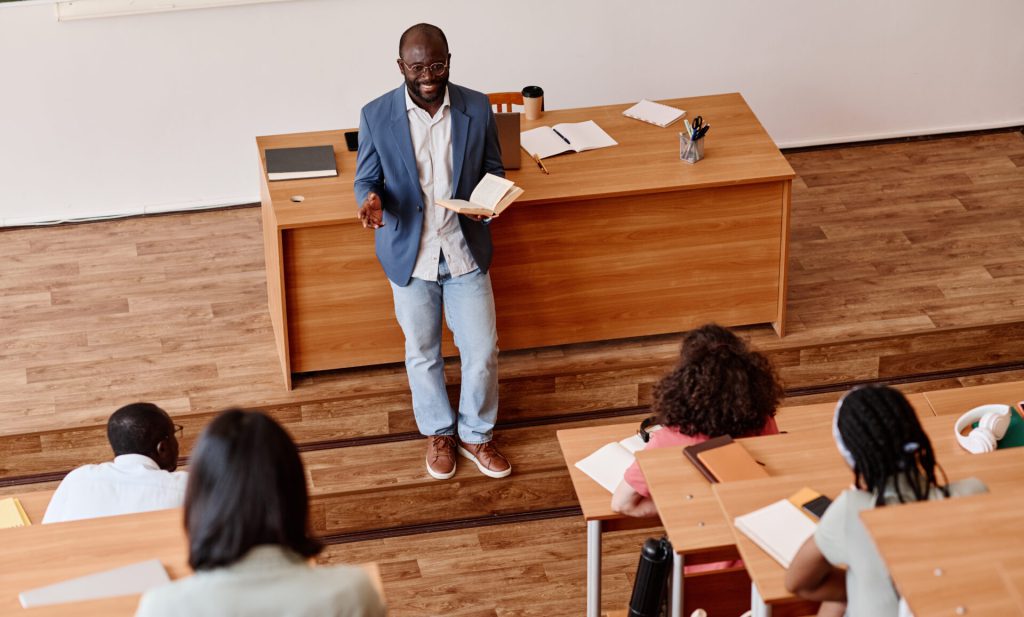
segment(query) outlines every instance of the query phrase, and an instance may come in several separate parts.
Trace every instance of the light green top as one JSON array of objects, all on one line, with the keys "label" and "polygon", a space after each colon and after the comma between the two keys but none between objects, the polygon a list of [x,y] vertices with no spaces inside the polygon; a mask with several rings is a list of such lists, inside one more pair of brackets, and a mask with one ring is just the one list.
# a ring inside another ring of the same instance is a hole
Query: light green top
[{"label": "light green top", "polygon": [[300,557],[277,545],[261,545],[253,548],[239,561],[229,566],[201,572],[144,593],[135,617],[383,617],[387,612],[367,572],[361,568],[352,566],[311,567]]},{"label": "light green top", "polygon": [[[831,504],[818,524],[814,537],[819,550],[830,563],[837,566],[846,565],[847,617],[898,617],[899,598],[887,569],[859,516],[860,512],[874,508],[876,499],[874,494],[855,489],[847,489]],[[950,496],[955,497],[988,492],[986,486],[975,477],[949,484]],[[886,507],[898,507],[899,501],[893,486],[889,486],[884,494]],[[944,499],[943,493],[933,489],[928,499]],[[913,494],[905,489],[904,496]]]}]

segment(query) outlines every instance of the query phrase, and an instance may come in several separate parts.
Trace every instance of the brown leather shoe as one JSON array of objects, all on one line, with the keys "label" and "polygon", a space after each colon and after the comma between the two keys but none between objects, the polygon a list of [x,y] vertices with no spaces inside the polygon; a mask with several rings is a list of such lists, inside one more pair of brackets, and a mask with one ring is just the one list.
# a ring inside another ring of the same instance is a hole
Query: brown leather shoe
[{"label": "brown leather shoe", "polygon": [[428,437],[428,441],[426,457],[426,467],[429,474],[436,479],[443,480],[452,478],[456,471],[456,441],[454,436],[448,435],[437,435]]},{"label": "brown leather shoe", "polygon": [[502,478],[508,476],[511,472],[511,465],[491,441],[480,444],[461,443],[458,449],[460,454],[474,462],[483,474],[493,478]]}]

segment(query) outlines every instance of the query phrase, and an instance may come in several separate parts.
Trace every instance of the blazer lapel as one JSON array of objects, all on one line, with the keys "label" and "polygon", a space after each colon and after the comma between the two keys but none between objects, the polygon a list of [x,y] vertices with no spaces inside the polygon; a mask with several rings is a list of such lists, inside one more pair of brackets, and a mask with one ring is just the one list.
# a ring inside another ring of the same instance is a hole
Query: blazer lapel
[{"label": "blazer lapel", "polygon": [[453,182],[452,187],[453,197],[458,197],[458,189],[464,161],[470,121],[470,117],[465,113],[465,103],[458,87],[449,83],[448,89],[450,102],[453,164]]},{"label": "blazer lapel", "polygon": [[408,118],[405,102],[404,85],[394,91],[392,102],[392,109],[391,120],[389,124],[392,136],[395,141],[402,162],[411,177],[414,186],[419,186],[419,177],[415,159]]}]

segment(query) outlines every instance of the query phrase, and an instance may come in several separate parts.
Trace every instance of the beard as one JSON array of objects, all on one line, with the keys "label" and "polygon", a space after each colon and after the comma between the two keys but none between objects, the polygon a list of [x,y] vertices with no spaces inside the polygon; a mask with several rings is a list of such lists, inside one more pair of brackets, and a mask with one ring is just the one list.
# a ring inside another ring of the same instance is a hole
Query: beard
[{"label": "beard", "polygon": [[448,76],[446,75],[441,77],[419,78],[412,80],[406,79],[407,87],[414,101],[431,104],[443,99],[448,83]]}]

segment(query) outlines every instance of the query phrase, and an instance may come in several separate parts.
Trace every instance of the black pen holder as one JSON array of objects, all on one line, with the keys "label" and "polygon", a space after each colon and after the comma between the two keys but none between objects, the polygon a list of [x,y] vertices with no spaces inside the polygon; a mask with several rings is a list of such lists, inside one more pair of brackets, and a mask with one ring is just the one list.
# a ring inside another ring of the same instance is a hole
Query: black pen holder
[{"label": "black pen holder", "polygon": [[689,133],[684,131],[679,133],[680,155],[680,159],[686,163],[693,164],[704,158],[704,146],[705,138],[701,137],[695,140],[691,138]]}]

